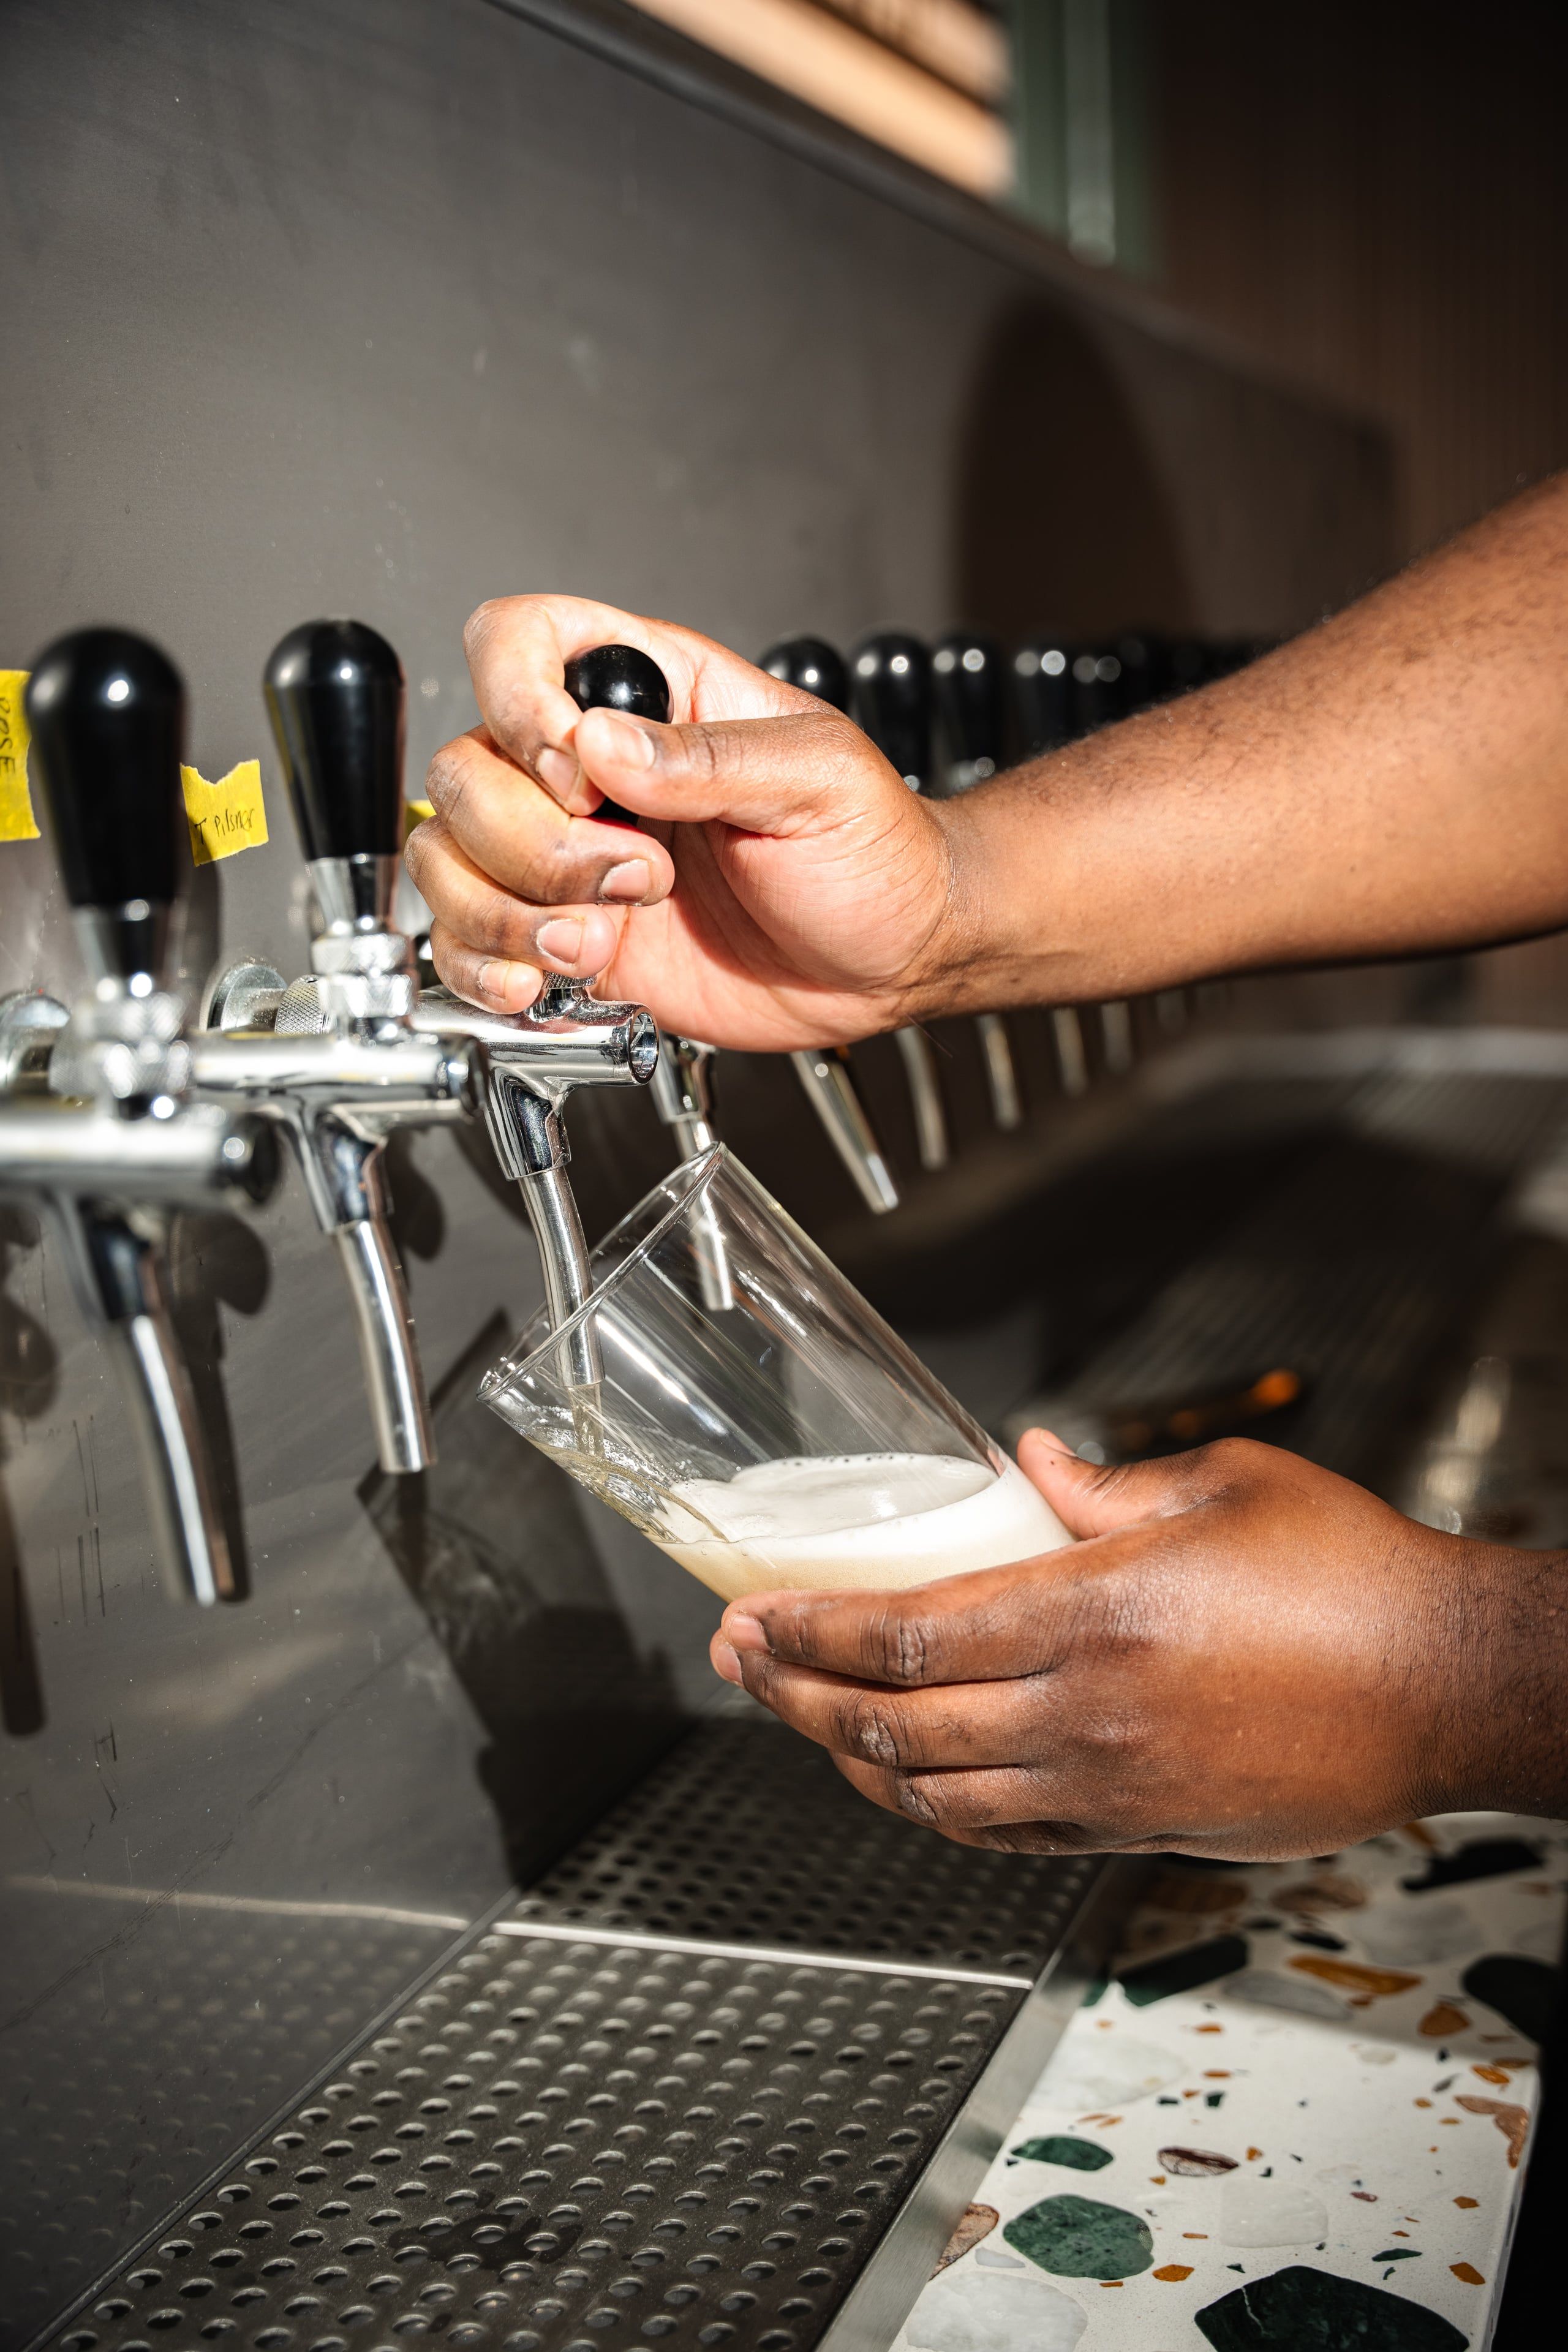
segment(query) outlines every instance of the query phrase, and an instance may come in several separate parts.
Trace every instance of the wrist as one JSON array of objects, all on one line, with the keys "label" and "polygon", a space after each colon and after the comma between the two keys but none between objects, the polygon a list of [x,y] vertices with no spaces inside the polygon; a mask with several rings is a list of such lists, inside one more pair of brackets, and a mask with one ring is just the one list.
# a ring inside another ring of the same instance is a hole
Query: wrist
[{"label": "wrist", "polygon": [[1427,1573],[1433,1637],[1428,1645],[1430,1728],[1425,1766],[1418,1762],[1412,1812],[1499,1810],[1557,1818],[1568,1813],[1568,1553],[1524,1551],[1422,1531],[1434,1549]]},{"label": "wrist", "polygon": [[1008,840],[1017,824],[1011,787],[1004,783],[924,806],[936,832],[946,879],[944,908],[908,977],[900,1018],[925,1020],[1021,1003],[1048,1002],[1053,989],[1043,970],[1051,959],[1042,943],[1038,911],[1027,915],[1023,902],[1033,902],[1028,885],[1028,859],[1038,848]]}]

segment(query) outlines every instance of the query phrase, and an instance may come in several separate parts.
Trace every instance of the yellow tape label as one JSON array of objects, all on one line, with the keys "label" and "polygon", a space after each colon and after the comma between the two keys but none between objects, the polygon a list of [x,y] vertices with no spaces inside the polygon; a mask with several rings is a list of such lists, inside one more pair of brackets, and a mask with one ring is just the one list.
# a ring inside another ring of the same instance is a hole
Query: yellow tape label
[{"label": "yellow tape label", "polygon": [[205,780],[197,770],[186,764],[181,772],[194,859],[198,866],[214,863],[268,842],[268,836],[259,764],[255,759],[240,762],[215,782]]},{"label": "yellow tape label", "polygon": [[0,670],[0,842],[39,838],[39,831],[30,798],[27,773],[28,734],[23,699],[28,672],[19,670]]},{"label": "yellow tape label", "polygon": [[421,824],[430,819],[435,814],[432,803],[425,799],[406,799],[404,805],[403,839],[405,844],[410,834]]}]

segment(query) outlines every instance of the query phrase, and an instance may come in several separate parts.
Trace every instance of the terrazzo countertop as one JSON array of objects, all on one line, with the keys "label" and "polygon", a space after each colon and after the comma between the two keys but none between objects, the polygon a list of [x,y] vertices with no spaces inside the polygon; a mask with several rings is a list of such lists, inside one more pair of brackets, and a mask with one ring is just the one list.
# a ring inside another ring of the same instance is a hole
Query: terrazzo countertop
[{"label": "terrazzo countertop", "polygon": [[1490,1814],[1419,1822],[1321,1863],[1238,1867],[1168,1859],[1156,1865],[1110,1984],[1090,1990],[899,2338],[895,2352],[1240,2352],[1357,2346],[1368,2352],[1481,2352],[1499,2294],[1536,2105],[1536,2050],[1552,2000],[1568,1883],[1568,1827]]}]

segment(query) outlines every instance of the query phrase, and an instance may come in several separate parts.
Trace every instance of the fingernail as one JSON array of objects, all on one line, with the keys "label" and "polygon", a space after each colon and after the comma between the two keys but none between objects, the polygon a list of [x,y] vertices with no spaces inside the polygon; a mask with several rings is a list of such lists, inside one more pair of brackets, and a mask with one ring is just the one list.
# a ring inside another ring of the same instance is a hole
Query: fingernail
[{"label": "fingernail", "polygon": [[656,744],[647,730],[630,719],[612,711],[601,711],[600,716],[612,730],[611,755],[626,765],[648,768],[655,764]]},{"label": "fingernail", "polygon": [[727,1642],[716,1637],[711,1646],[711,1660],[717,1673],[725,1680],[737,1685],[742,1685],[743,1680],[740,1661],[735,1652]]},{"label": "fingernail", "polygon": [[770,1648],[763,1625],[752,1616],[730,1610],[722,1621],[722,1639],[735,1650],[746,1649],[765,1652]]},{"label": "fingernail", "polygon": [[580,956],[584,934],[584,923],[578,919],[552,919],[542,925],[536,934],[536,940],[541,950],[556,961],[565,963],[575,962]]},{"label": "fingernail", "polygon": [[500,960],[489,960],[480,964],[477,975],[477,985],[481,992],[497,1003],[513,1009],[522,1009],[537,992],[539,977],[532,968]]},{"label": "fingernail", "polygon": [[647,860],[639,858],[618,863],[607,870],[601,882],[599,896],[601,899],[637,902],[645,898],[651,885],[650,868]]},{"label": "fingernail", "polygon": [[573,752],[555,747],[546,747],[536,754],[534,765],[541,780],[552,793],[564,799],[574,793],[582,780],[581,765]]}]

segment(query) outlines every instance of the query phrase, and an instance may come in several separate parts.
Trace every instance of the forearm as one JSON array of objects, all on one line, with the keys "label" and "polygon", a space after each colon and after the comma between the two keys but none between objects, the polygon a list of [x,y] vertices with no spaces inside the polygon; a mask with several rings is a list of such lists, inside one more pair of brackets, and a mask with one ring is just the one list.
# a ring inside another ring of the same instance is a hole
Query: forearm
[{"label": "forearm", "polygon": [[1110,997],[1220,971],[1405,954],[1528,935],[1568,923],[1568,476],[1533,490],[1343,613],[1236,677],[1037,761],[943,810],[954,879],[945,955],[913,992],[919,1009]]},{"label": "forearm", "polygon": [[1493,1810],[1562,1818],[1568,1815],[1568,1555],[1473,1543],[1461,1546],[1441,1584],[1444,1596],[1433,1664],[1437,1666],[1431,1751],[1436,1776],[1419,1792],[1421,1811]]}]

